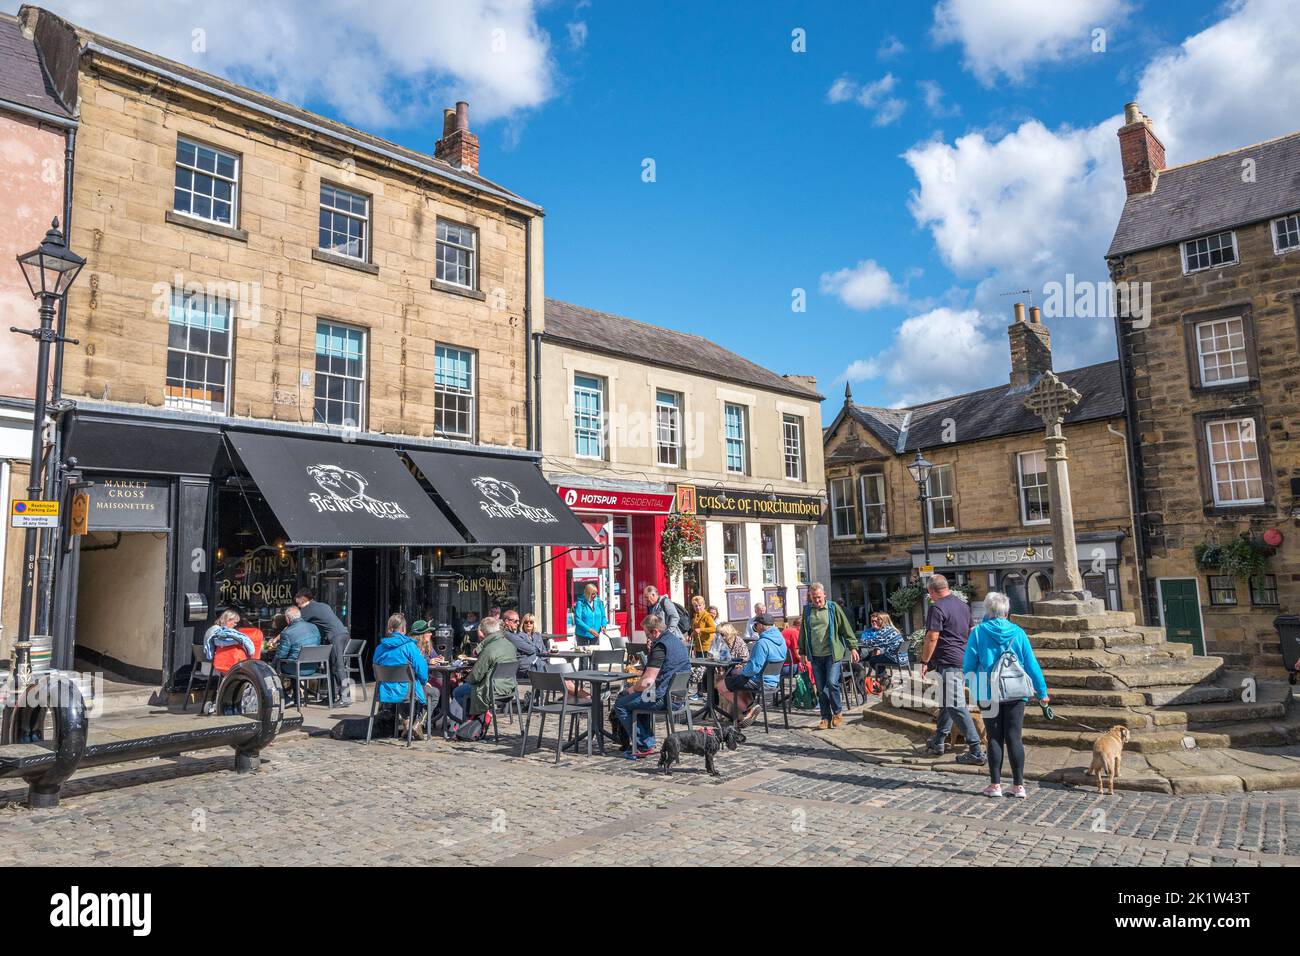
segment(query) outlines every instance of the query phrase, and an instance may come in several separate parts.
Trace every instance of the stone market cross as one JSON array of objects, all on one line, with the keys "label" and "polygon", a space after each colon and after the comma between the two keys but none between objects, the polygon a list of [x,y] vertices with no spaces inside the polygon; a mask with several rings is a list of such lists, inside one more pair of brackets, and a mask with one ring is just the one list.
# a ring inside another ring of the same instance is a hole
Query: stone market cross
[{"label": "stone market cross", "polygon": [[1079,569],[1063,422],[1066,416],[1082,399],[1080,392],[1063,382],[1051,370],[1043,373],[1025,400],[1024,406],[1039,417],[1045,425],[1046,462],[1053,547],[1053,589],[1044,600],[1034,604],[1034,612],[1041,615],[1095,615],[1105,611],[1104,602],[1092,596],[1084,587]]}]

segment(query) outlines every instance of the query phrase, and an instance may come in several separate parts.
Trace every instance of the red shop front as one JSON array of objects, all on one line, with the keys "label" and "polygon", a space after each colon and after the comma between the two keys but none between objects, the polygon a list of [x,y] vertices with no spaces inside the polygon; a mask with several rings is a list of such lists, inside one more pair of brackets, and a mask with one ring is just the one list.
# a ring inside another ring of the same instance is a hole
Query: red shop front
[{"label": "red shop front", "polygon": [[646,586],[653,585],[662,593],[669,593],[669,581],[660,556],[659,542],[675,499],[674,494],[555,486],[562,499],[601,544],[594,548],[571,551],[553,560],[552,625],[555,631],[573,631],[570,612],[588,583],[595,584],[609,612],[611,622],[625,638],[633,634],[645,609],[642,594]]}]

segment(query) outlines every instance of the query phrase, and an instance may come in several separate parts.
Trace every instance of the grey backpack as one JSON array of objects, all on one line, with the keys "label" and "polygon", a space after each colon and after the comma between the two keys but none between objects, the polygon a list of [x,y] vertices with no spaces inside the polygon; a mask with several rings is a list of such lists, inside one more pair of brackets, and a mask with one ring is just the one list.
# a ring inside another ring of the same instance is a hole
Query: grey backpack
[{"label": "grey backpack", "polygon": [[992,670],[990,677],[990,688],[992,699],[996,701],[1011,701],[1034,697],[1034,690],[1031,680],[1013,651],[1004,651]]}]

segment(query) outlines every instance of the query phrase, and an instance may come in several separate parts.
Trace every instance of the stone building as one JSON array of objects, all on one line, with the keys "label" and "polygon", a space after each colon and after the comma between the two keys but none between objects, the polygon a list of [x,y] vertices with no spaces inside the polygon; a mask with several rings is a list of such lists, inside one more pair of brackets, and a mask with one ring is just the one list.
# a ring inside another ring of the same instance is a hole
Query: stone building
[{"label": "stone building", "polygon": [[[18,19],[34,33],[47,71],[78,105],[70,246],[88,261],[68,300],[68,333],[81,341],[64,362],[60,461],[69,479],[90,489],[90,533],[63,554],[54,606],[63,659],[131,681],[173,681],[217,608],[232,605],[262,628],[305,585],[339,609],[355,636],[372,641],[393,609],[454,628],[460,612],[531,602],[533,545],[591,540],[543,480],[536,463],[534,338],[543,324],[542,208],[479,174],[479,151],[466,103],[447,110],[431,154],[402,146],[79,27],[36,7],[23,7]],[[122,616],[123,604],[147,611]]]},{"label": "stone building", "polygon": [[[643,587],[651,583],[686,606],[696,593],[718,607],[724,619],[744,621],[761,601],[779,617],[800,607],[808,583],[828,573],[822,517],[825,508],[819,395],[812,377],[778,374],[700,337],[548,299],[545,331],[541,341],[543,469],[598,539],[600,547],[555,557],[546,605],[555,629],[562,632],[576,591],[591,580],[600,587],[615,620],[625,634],[638,623]],[[705,544],[697,559],[688,561],[682,575],[669,582],[658,548],[667,513],[674,508],[695,514],[704,522]]]},{"label": "stone building", "polygon": [[[855,404],[847,387],[845,405],[825,433],[825,459],[830,511],[830,546],[834,599],[843,603],[857,624],[864,625],[871,610],[892,612],[888,597],[904,584],[920,579],[926,560],[918,486],[907,468],[919,452],[935,466],[928,483],[929,565],[955,584],[970,585],[976,603],[989,590],[1005,591],[1020,614],[1051,589],[1052,547],[1042,422],[1022,404],[1041,374],[1052,369],[1051,336],[1038,311],[1017,304],[1009,333],[1011,368],[1009,384],[900,409]],[[1065,420],[1080,568],[1086,587],[1112,609],[1137,610],[1136,574],[1127,483],[1124,421],[1119,366],[1114,361],[1057,373],[1084,398]],[[919,605],[899,627],[921,626]]]},{"label": "stone building", "polygon": [[[1133,302],[1146,305],[1117,315],[1116,326],[1130,410],[1133,467],[1145,596],[1153,619],[1161,619],[1170,633],[1234,664],[1276,669],[1282,661],[1273,619],[1300,606],[1300,550],[1295,541],[1300,504],[1300,440],[1291,434],[1300,419],[1297,323],[1300,318],[1300,133],[1178,166],[1165,167],[1165,150],[1149,120],[1131,103],[1118,135],[1128,197],[1106,260],[1117,288],[1138,292]],[[1216,559],[1227,547],[1256,562],[1257,575],[1226,573]]]},{"label": "stone building", "polygon": [[[68,153],[74,143],[77,124],[69,103],[46,79],[35,37],[14,17],[0,13],[0,141],[6,146],[0,154],[0,515],[9,516],[11,500],[27,497],[37,345],[33,339],[8,332],[10,327],[29,329],[39,325],[38,306],[15,258],[40,244],[54,217],[66,222],[65,172]],[[8,659],[8,641],[17,631],[22,580],[23,533],[0,531],[0,571],[4,575],[0,596],[0,658]]]}]

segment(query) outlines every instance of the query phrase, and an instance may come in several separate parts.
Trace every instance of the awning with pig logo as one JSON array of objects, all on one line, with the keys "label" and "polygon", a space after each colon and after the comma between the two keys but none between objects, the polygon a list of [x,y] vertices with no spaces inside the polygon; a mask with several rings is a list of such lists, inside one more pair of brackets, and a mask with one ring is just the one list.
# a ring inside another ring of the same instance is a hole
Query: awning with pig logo
[{"label": "awning with pig logo", "polygon": [[347,442],[337,438],[312,439],[231,432],[227,436],[294,545],[324,546],[459,545],[465,541],[407,469],[394,448]]},{"label": "awning with pig logo", "polygon": [[486,545],[590,546],[593,538],[545,479],[535,463],[529,459],[408,450],[407,455],[446,504],[453,515],[466,529],[472,543]]}]

